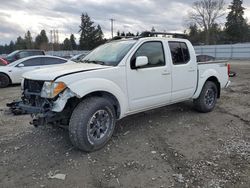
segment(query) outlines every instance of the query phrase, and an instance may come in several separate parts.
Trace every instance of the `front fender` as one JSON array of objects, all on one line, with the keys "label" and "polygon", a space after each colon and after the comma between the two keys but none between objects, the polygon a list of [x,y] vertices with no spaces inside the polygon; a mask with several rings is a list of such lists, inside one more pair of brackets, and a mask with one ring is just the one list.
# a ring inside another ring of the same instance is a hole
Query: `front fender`
[{"label": "front fender", "polygon": [[121,112],[120,118],[124,116],[127,108],[128,108],[128,102],[124,92],[118,85],[111,81],[106,79],[96,78],[90,78],[88,79],[83,79],[68,85],[68,87],[72,92],[76,94],[78,98],[81,98],[91,93],[99,91],[104,91],[109,93],[115,96],[119,103]]},{"label": "front fender", "polygon": [[213,69],[209,69],[207,70],[200,75],[198,79],[197,88],[195,93],[192,98],[194,99],[198,98],[206,81],[211,77],[216,77],[219,82],[219,77],[218,72]]}]

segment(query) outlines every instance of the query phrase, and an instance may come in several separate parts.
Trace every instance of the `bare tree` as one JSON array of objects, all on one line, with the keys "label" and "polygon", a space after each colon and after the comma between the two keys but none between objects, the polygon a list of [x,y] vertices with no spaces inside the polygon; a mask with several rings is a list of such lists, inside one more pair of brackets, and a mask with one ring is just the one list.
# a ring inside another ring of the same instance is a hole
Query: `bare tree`
[{"label": "bare tree", "polygon": [[210,31],[214,24],[216,24],[216,20],[224,16],[225,14],[225,4],[224,0],[200,0],[193,3],[192,10],[189,14],[189,20],[194,24],[198,24],[205,32],[205,43],[208,44],[210,43]]}]

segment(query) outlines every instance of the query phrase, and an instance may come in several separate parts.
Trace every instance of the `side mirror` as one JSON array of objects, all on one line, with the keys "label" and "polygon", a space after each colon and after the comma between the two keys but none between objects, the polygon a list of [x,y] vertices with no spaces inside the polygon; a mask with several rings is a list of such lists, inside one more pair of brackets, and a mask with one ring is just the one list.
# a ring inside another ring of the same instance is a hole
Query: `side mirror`
[{"label": "side mirror", "polygon": [[144,66],[148,64],[148,57],[146,56],[138,56],[136,59],[135,66],[136,68]]},{"label": "side mirror", "polygon": [[16,66],[18,67],[24,67],[24,65],[25,64],[21,63]]}]

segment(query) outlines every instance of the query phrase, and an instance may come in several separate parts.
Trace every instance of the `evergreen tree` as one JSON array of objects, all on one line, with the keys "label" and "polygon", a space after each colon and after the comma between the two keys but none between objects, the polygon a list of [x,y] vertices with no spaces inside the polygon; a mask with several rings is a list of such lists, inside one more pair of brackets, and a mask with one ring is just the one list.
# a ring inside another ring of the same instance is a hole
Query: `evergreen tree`
[{"label": "evergreen tree", "polygon": [[119,35],[121,36],[125,36],[125,32],[124,31]]},{"label": "evergreen tree", "polygon": [[25,37],[24,41],[25,39],[25,44],[27,49],[32,49],[33,48],[33,44],[31,35],[30,31],[27,31],[26,35],[25,33]]},{"label": "evergreen tree", "polygon": [[49,39],[48,41],[48,38],[46,34],[46,31],[45,30],[41,30],[40,34],[42,43],[48,43]]},{"label": "evergreen tree", "polygon": [[66,38],[63,43],[63,50],[72,50],[72,47],[70,39]]},{"label": "evergreen tree", "polygon": [[78,32],[81,32],[80,36],[79,45],[80,49],[85,50],[92,50],[95,46],[95,40],[94,42],[95,36],[95,26],[92,24],[94,24],[91,20],[87,13],[81,15],[81,20],[80,31]]},{"label": "evergreen tree", "polygon": [[15,44],[15,49],[17,50],[26,49],[26,46],[25,41],[20,35],[17,39],[16,43]]},{"label": "evergreen tree", "polygon": [[97,28],[95,30],[95,43],[94,41],[95,47],[96,47],[102,44],[103,44],[104,40],[103,39],[104,34],[103,36],[103,32],[100,25],[97,25]]},{"label": "evergreen tree", "polygon": [[73,50],[77,50],[77,45],[75,40],[75,36],[72,34],[71,33],[70,40],[69,38],[71,45],[71,46]]},{"label": "evergreen tree", "polygon": [[241,0],[233,0],[233,1],[229,7],[230,11],[227,17],[227,21],[225,25],[226,27],[226,32],[228,36],[228,40],[231,42],[235,43],[236,42],[243,42],[246,40],[248,32],[248,28],[247,23],[243,16],[245,8],[242,5],[243,1]]},{"label": "evergreen tree", "polygon": [[36,48],[45,50],[48,49],[48,38],[46,34],[46,31],[45,30],[41,30],[40,34],[36,36],[38,37],[35,38],[35,44]]},{"label": "evergreen tree", "polygon": [[10,53],[14,51],[15,49],[15,45],[13,41],[12,40],[9,44],[8,51],[8,53]]},{"label": "evergreen tree", "polygon": [[42,44],[42,42],[40,34],[38,34],[35,39],[35,48],[39,49],[41,44]]},{"label": "evergreen tree", "polygon": [[129,32],[125,34],[127,35],[125,36],[135,36],[133,33]]},{"label": "evergreen tree", "polygon": [[117,36],[120,36],[120,31],[117,31]]},{"label": "evergreen tree", "polygon": [[210,44],[214,45],[218,44],[222,44],[225,43],[225,33],[219,25],[215,23],[215,25],[214,23],[210,29]]},{"label": "evergreen tree", "polygon": [[200,30],[199,32],[198,28],[196,24],[192,25],[189,26],[189,31],[188,38],[192,44],[198,44],[200,41]]}]

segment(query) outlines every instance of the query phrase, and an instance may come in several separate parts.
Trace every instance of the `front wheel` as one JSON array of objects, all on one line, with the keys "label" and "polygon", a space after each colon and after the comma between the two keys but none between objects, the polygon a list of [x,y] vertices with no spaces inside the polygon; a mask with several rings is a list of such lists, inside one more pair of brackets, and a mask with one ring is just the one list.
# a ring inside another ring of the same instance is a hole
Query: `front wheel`
[{"label": "front wheel", "polygon": [[113,133],[116,121],[115,110],[111,102],[107,99],[99,97],[92,97],[84,100],[76,107],[72,114],[69,125],[69,135],[70,139],[74,146],[75,146],[81,150],[88,152],[94,151],[99,149],[103,147],[107,143],[111,137]]},{"label": "front wheel", "polygon": [[216,104],[217,100],[218,91],[217,87],[215,83],[210,81],[207,81],[204,85],[199,97],[198,98],[194,100],[194,106],[197,111],[202,112],[204,113],[209,112],[213,110]]},{"label": "front wheel", "polygon": [[2,73],[0,73],[0,88],[4,88],[8,86],[10,83],[9,77],[6,75]]}]

